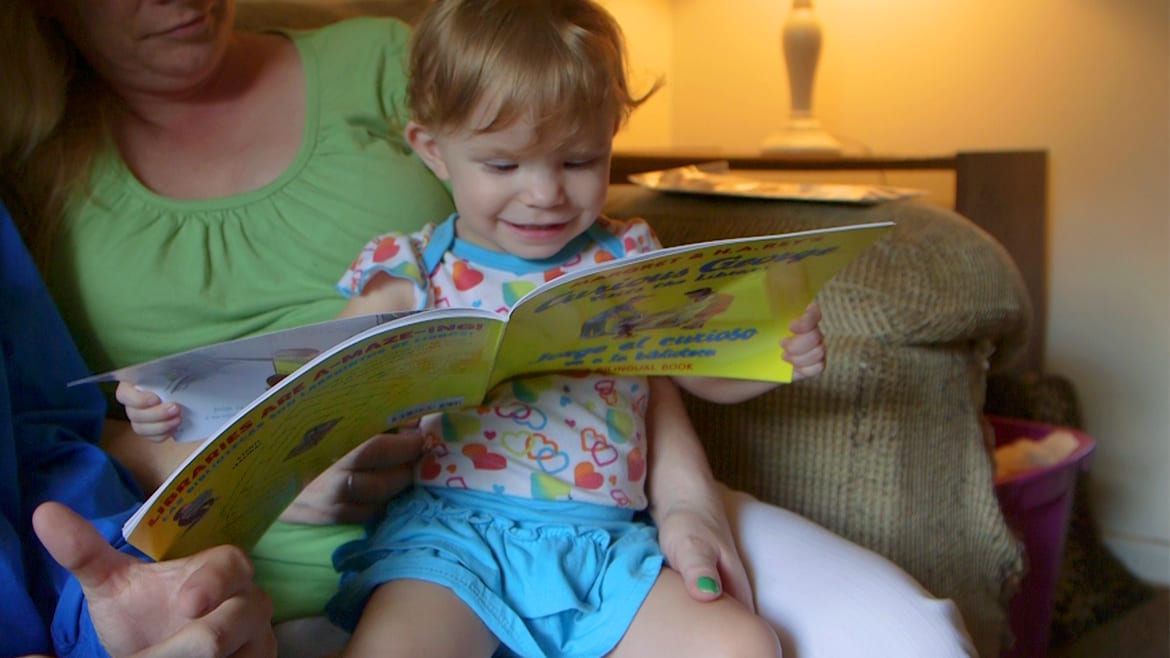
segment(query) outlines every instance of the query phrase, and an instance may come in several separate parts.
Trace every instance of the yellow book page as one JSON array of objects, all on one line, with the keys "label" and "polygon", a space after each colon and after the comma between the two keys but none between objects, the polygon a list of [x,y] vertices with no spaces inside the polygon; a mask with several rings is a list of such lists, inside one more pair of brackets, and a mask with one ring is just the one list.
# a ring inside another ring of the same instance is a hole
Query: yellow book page
[{"label": "yellow book page", "polygon": [[495,318],[436,313],[427,314],[422,321],[396,322],[371,330],[301,367],[269,391],[269,397],[251,405],[204,445],[143,507],[141,519],[132,519],[126,533],[128,541],[153,558],[162,559],[191,554],[203,548],[224,542],[250,548],[307,483],[334,461],[372,435],[444,408],[477,405],[486,393],[487,372],[504,323]]},{"label": "yellow book page", "polygon": [[792,366],[782,359],[781,340],[790,335],[789,324],[802,313],[824,284],[862,251],[892,228],[891,224],[884,223],[783,235],[736,239],[671,248],[611,263],[592,271],[557,279],[554,286],[542,286],[516,305],[509,318],[493,381],[524,373],[576,369],[586,369],[628,374],[713,376],[781,382],[792,381]]}]

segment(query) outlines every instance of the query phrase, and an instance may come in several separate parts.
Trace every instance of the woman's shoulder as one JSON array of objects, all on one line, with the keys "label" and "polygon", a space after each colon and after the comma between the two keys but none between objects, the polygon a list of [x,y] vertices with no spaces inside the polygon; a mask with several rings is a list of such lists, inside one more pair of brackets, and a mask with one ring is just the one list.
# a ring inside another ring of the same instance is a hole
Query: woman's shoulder
[{"label": "woman's shoulder", "polygon": [[367,52],[372,48],[396,52],[407,52],[412,28],[396,18],[381,16],[361,16],[344,19],[316,29],[300,31],[290,31],[291,36],[297,41],[313,45],[314,48],[327,52],[338,49],[342,51]]},{"label": "woman's shoulder", "polygon": [[286,32],[295,42],[304,62],[311,89],[317,89],[329,96],[341,99],[356,95],[362,98],[375,93],[383,103],[397,104],[405,92],[411,28],[397,19],[384,17],[357,17],[343,20],[315,30],[300,32]]}]

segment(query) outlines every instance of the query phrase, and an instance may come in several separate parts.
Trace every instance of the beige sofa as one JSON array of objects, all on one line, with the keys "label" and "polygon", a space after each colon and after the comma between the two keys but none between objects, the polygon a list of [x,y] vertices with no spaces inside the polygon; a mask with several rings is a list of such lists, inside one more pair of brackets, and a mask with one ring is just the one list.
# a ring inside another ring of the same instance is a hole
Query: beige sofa
[{"label": "beige sofa", "polygon": [[[985,442],[981,413],[989,365],[1009,364],[1025,343],[1030,307],[1021,277],[1004,249],[969,221],[951,211],[912,201],[867,206],[799,203],[660,194],[629,185],[613,185],[607,212],[616,217],[642,216],[652,223],[665,244],[883,220],[898,223],[892,235],[865,253],[821,292],[829,366],[822,377],[787,386],[744,404],[723,407],[688,399],[690,412],[706,443],[713,466],[722,481],[803,515],[897,562],[935,595],[955,600],[982,656],[996,656],[1007,636],[1006,603],[1023,569],[1021,550],[1007,529],[993,494],[991,457]],[[310,7],[243,0],[238,21],[249,26],[308,27],[337,17],[336,3]],[[361,12],[398,15],[409,22],[416,19],[426,0],[375,0],[344,5]]]},{"label": "beige sofa", "polygon": [[713,467],[721,481],[803,515],[895,561],[933,593],[956,601],[981,655],[995,657],[1007,636],[1005,601],[1013,592],[1023,567],[1020,549],[1003,522],[992,488],[993,468],[985,440],[982,410],[988,370],[1014,361],[1025,344],[1030,305],[1017,269],[1002,247],[964,218],[948,210],[916,202],[852,206],[671,195],[618,184],[611,191],[607,212],[616,217],[642,216],[651,222],[665,244],[883,220],[896,221],[896,229],[830,282],[820,294],[828,365],[823,376],[780,388],[755,400],[729,407],[688,398],[689,411],[705,442]]}]

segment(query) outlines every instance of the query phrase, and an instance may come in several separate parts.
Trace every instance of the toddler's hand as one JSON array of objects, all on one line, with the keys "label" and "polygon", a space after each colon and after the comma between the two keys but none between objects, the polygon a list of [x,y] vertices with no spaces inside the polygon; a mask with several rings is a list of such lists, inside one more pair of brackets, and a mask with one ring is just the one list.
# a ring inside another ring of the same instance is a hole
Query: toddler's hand
[{"label": "toddler's hand", "polygon": [[181,424],[181,408],[175,403],[165,403],[154,393],[142,390],[127,382],[119,382],[115,395],[118,402],[124,405],[127,417],[134,432],[140,436],[151,441],[159,442],[170,438]]},{"label": "toddler's hand", "polygon": [[654,515],[659,530],[659,542],[669,565],[681,574],[691,598],[702,601],[714,600],[725,593],[737,599],[750,610],[755,610],[752,589],[720,499],[708,501],[682,501],[666,510],[658,509]]},{"label": "toddler's hand", "polygon": [[818,305],[812,302],[806,309],[803,315],[792,322],[789,326],[794,335],[782,340],[783,358],[793,365],[793,382],[821,374],[825,367],[826,352],[823,343],[823,336],[819,328],[822,315]]}]

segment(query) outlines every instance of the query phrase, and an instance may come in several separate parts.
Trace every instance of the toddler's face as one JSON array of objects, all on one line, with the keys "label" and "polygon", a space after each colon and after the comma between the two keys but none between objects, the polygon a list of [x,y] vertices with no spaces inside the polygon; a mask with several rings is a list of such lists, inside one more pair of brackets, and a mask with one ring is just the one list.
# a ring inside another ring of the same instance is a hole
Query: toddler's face
[{"label": "toddler's face", "polygon": [[557,254],[568,242],[585,231],[599,217],[606,199],[614,122],[600,121],[572,134],[552,130],[541,143],[536,141],[536,133],[531,120],[517,120],[510,126],[490,132],[477,133],[467,128],[450,135],[432,135],[431,152],[437,161],[427,160],[437,175],[451,182],[455,204],[460,216],[456,226],[457,236],[481,247],[534,260],[548,258]]}]

